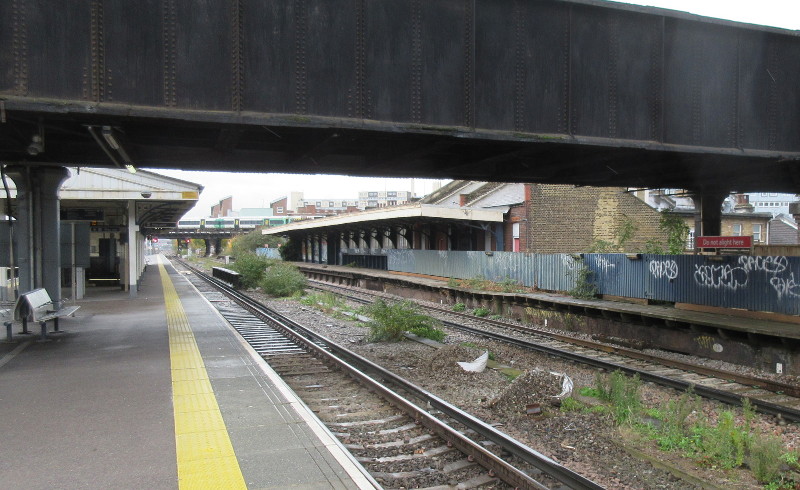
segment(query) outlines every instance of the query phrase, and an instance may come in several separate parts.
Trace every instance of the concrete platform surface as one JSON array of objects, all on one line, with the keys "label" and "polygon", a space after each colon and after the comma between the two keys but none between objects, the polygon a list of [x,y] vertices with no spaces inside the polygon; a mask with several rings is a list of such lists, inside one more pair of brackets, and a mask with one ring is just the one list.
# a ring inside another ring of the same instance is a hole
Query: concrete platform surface
[{"label": "concrete platform surface", "polygon": [[[159,265],[152,260],[144,273],[136,299],[116,288],[89,288],[75,317],[60,320],[61,334],[50,334],[48,342],[38,342],[38,336],[17,336],[13,344],[0,344],[0,488],[18,489],[85,488],[222,488],[220,481],[181,479],[184,456],[175,447],[188,447],[183,435],[176,435],[176,423],[183,424],[176,402],[184,395],[173,391],[176,384],[176,364],[162,281]],[[374,488],[374,482],[258,355],[247,346],[210,304],[180,275],[166,263],[165,270],[184,311],[210,385],[236,459],[233,466],[240,470],[239,485],[223,485],[229,488],[271,489],[284,488]],[[214,478],[216,460],[206,459],[193,462]],[[189,451],[206,450],[188,443]]]}]

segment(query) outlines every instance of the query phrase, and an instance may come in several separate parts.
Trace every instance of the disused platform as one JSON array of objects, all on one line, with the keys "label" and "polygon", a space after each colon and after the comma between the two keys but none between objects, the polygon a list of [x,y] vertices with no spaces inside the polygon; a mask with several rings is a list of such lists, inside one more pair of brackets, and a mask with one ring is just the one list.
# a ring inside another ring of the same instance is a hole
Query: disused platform
[{"label": "disused platform", "polygon": [[597,339],[640,348],[657,348],[757,367],[766,371],[800,375],[800,318],[736,310],[697,311],[668,305],[641,304],[605,299],[584,300],[561,294],[541,292],[527,293],[507,293],[468,289],[448,285],[448,278],[417,275],[388,271],[298,262],[299,267],[308,277],[336,284],[352,286],[450,305],[462,303],[469,309],[484,307],[496,314],[543,326],[592,335]]},{"label": "disused platform", "polygon": [[375,488],[372,479],[271,369],[192,286],[167,263],[158,264],[151,255],[136,299],[117,288],[89,288],[75,317],[61,319],[61,334],[48,334],[49,340],[41,343],[38,335],[16,336],[14,343],[0,343],[0,480],[2,488],[257,488],[262,489]]}]

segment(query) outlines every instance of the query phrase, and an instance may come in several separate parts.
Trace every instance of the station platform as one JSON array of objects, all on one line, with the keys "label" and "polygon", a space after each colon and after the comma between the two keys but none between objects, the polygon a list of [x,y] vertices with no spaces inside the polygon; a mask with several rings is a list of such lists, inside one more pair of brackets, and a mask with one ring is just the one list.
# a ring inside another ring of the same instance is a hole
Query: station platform
[{"label": "station platform", "polygon": [[63,333],[49,335],[49,341],[39,341],[38,327],[32,336],[15,335],[14,343],[0,343],[0,487],[33,489],[68,488],[152,488],[349,489],[378,487],[374,481],[269,367],[191,285],[160,256],[150,256],[136,298],[116,288],[89,288],[74,318],[63,318],[59,324]]},{"label": "station platform", "polygon": [[[779,338],[800,340],[800,319],[794,317],[792,322],[786,321],[786,315],[772,315],[765,313],[760,316],[743,316],[749,313],[738,310],[727,310],[728,314],[716,312],[715,313],[676,308],[671,306],[639,304],[598,298],[589,300],[577,299],[565,294],[541,292],[531,293],[505,293],[486,291],[475,291],[480,295],[532,300],[546,304],[580,308],[590,308],[638,317],[645,317],[667,321],[741,332]],[[301,270],[328,276],[338,276],[356,279],[375,280],[383,282],[406,283],[410,286],[443,291],[451,289],[447,284],[448,278],[398,272],[309,263],[297,263]],[[777,319],[769,319],[770,315]]]}]

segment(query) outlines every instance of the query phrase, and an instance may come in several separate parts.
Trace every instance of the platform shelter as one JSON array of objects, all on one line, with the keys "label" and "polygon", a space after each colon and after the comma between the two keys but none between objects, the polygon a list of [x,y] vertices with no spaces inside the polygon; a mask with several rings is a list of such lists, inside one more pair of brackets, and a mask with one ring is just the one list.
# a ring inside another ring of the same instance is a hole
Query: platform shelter
[{"label": "platform shelter", "polygon": [[0,290],[0,300],[11,301],[19,294],[40,287],[45,288],[56,304],[62,301],[62,287],[68,287],[73,300],[82,298],[86,286],[119,286],[136,296],[138,283],[145,266],[144,257],[152,243],[147,238],[161,229],[173,228],[178,220],[196,204],[203,187],[197,184],[141,170],[134,173],[121,169],[76,167],[6,166],[4,170],[5,184],[0,193],[0,214],[5,215],[0,226],[0,276],[3,280]]}]

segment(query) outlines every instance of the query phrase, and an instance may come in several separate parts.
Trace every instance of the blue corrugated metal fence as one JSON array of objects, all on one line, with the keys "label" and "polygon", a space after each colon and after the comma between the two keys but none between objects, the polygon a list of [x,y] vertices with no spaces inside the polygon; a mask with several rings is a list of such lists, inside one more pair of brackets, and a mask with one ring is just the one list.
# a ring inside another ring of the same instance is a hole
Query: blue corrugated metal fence
[{"label": "blue corrugated metal fence", "polygon": [[800,257],[728,256],[626,254],[585,254],[581,257],[567,254],[544,255],[507,252],[472,252],[397,250],[388,250],[388,270],[466,279],[481,277],[495,281],[511,279],[523,285],[551,291],[568,291],[574,287],[578,269],[585,266],[591,271],[590,279],[597,287],[598,293],[619,296],[782,313],[800,316]]}]

